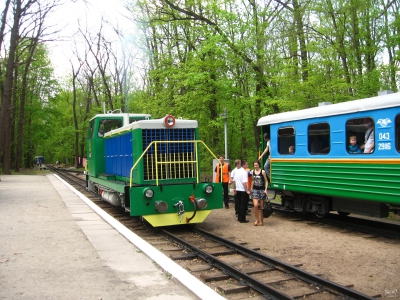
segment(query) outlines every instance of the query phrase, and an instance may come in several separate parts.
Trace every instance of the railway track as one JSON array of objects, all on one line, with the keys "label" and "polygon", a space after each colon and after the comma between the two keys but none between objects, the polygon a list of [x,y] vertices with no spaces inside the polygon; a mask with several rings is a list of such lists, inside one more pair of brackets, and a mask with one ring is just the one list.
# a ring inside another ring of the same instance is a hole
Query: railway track
[{"label": "railway track", "polygon": [[[366,295],[351,289],[352,284],[339,284],[320,277],[319,274],[312,274],[301,269],[301,263],[292,265],[259,253],[257,248],[250,249],[246,246],[246,242],[236,242],[216,236],[192,226],[182,226],[160,229],[150,227],[139,218],[132,218],[120,208],[115,207],[99,199],[96,195],[90,194],[90,199],[127,227],[174,260],[211,287],[217,290],[228,299],[239,299],[251,297],[255,299],[294,299],[298,298],[309,299],[373,299],[379,295]],[[85,182],[81,175],[76,176],[79,172],[66,172],[51,169],[87,195]]]},{"label": "railway track", "polygon": [[181,254],[169,255],[173,260],[201,259],[201,263],[197,263],[188,267],[192,273],[201,273],[197,276],[205,282],[224,282],[215,286],[222,294],[227,295],[244,292],[255,297],[263,297],[269,299],[294,299],[298,298],[307,299],[374,299],[374,298],[350,289],[351,285],[344,285],[333,282],[299,268],[300,264],[294,266],[258,252],[258,248],[252,249],[246,247],[245,243],[236,243],[199,229],[193,228],[190,233],[185,232],[177,234],[167,230],[161,230],[174,244],[178,244],[187,251]]},{"label": "railway track", "polygon": [[336,214],[328,214],[323,218],[319,218],[311,214],[307,214],[279,209],[279,207],[275,206],[273,211],[280,217],[300,222],[306,222],[313,226],[329,226],[341,229],[344,232],[360,234],[364,235],[367,238],[386,238],[392,240],[392,242],[400,242],[400,223],[396,222],[391,222],[384,219],[379,221],[366,219],[361,216],[348,216],[344,217]]},{"label": "railway track", "polygon": [[[367,238],[386,238],[391,240],[395,243],[400,243],[400,222],[392,222],[385,219],[380,220],[376,219],[369,219],[366,217],[354,215],[346,216],[341,216],[337,214],[331,213],[322,218],[319,218],[313,214],[307,213],[302,213],[284,209],[281,205],[272,203],[272,205],[275,215],[289,220],[300,222],[306,222],[313,226],[329,226],[339,228],[344,232],[362,234]],[[234,204],[234,199],[231,195],[230,202]],[[252,208],[252,204],[250,200],[249,207]]]}]

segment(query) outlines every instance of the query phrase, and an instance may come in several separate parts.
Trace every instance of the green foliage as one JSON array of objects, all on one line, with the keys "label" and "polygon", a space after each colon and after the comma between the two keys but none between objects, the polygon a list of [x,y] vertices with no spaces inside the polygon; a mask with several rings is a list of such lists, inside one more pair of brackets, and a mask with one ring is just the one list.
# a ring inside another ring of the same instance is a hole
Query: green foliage
[{"label": "green foliage", "polygon": [[[359,75],[359,62],[377,54],[377,48],[369,46],[371,37],[367,33],[371,27],[366,10],[373,16],[379,11],[371,3],[357,2],[323,2],[304,3],[290,11],[283,6],[278,9],[253,2],[243,3],[227,0],[217,1],[174,3],[179,9],[164,3],[159,10],[143,9],[142,20],[153,20],[145,32],[157,32],[148,48],[152,68],[148,74],[149,82],[146,91],[138,91],[134,94],[135,106],[158,117],[168,114],[199,120],[201,138],[217,153],[224,153],[224,119],[220,116],[227,107],[228,115],[228,148],[230,157],[254,157],[258,149],[260,132],[256,128],[257,120],[264,115],[316,106],[323,101],[336,103],[375,95],[380,88],[379,71],[375,69],[369,70],[370,65],[363,64]],[[360,41],[357,50],[351,42],[352,37]],[[151,1],[141,6],[152,7]],[[344,36],[351,33],[358,36]]]},{"label": "green foliage", "polygon": [[[29,110],[33,121],[30,131],[35,131],[32,143],[45,140],[42,144],[52,149],[48,156],[61,161],[74,155],[76,132],[81,136],[80,145],[86,134],[88,119],[97,113],[102,112],[102,101],[116,108],[122,108],[126,96],[129,112],[148,113],[155,118],[161,118],[168,114],[187,119],[198,120],[200,137],[215,154],[225,153],[224,130],[225,117],[221,116],[227,109],[228,157],[252,160],[259,150],[261,131],[256,125],[259,118],[266,115],[317,106],[319,102],[336,103],[376,95],[380,89],[398,89],[399,41],[397,32],[399,28],[399,16],[394,4],[388,5],[371,1],[320,1],[302,2],[290,7],[278,2],[270,5],[255,1],[240,2],[231,0],[217,1],[192,0],[183,2],[147,1],[136,1],[132,8],[139,30],[137,34],[145,54],[143,60],[144,66],[136,83],[128,83],[129,93],[125,95],[119,88],[120,78],[113,67],[107,66],[103,77],[99,72],[90,73],[87,68],[77,77],[76,102],[73,108],[73,88],[70,82],[55,96],[48,89],[56,83],[41,87],[50,95],[46,104],[36,99]],[[381,61],[382,53],[392,54],[388,65]],[[44,78],[51,81],[51,71],[43,69]],[[75,109],[78,127],[76,131],[73,118]],[[107,87],[113,87],[110,97],[107,93]],[[92,63],[90,71],[97,67]],[[136,76],[132,70],[131,78]]]}]

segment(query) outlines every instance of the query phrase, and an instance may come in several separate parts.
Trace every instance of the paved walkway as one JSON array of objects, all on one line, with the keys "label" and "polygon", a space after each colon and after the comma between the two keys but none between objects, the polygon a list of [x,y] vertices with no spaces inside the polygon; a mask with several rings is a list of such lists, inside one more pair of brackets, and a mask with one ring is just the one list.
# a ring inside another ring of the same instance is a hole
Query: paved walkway
[{"label": "paved walkway", "polygon": [[108,223],[114,224],[115,220],[90,202],[86,203],[85,197],[78,192],[72,192],[69,186],[52,174],[43,176],[2,175],[0,185],[0,299],[161,299],[181,300],[186,299],[224,299],[164,255],[118,223],[115,228]]}]

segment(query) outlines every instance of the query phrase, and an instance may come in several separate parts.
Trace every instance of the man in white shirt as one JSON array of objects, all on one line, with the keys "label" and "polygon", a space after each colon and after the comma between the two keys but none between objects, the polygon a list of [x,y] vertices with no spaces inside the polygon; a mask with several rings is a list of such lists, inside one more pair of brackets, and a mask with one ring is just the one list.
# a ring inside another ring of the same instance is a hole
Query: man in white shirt
[{"label": "man in white shirt", "polygon": [[235,162],[236,167],[231,173],[231,178],[234,183],[235,187],[235,209],[237,213],[239,223],[245,223],[250,222],[246,218],[246,213],[248,205],[249,197],[249,193],[250,191],[248,185],[248,174],[243,167],[246,161],[242,161],[238,159]]}]

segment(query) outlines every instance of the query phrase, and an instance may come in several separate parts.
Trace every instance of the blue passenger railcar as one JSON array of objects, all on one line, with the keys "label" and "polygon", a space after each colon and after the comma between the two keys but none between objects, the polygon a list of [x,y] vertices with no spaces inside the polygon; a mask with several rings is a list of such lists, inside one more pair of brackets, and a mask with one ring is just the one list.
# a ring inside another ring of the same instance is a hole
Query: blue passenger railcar
[{"label": "blue passenger railcar", "polygon": [[[398,214],[400,204],[400,93],[394,93],[386,95],[289,112],[263,117],[258,121],[263,133],[269,132],[271,141],[271,177],[270,188],[280,192],[284,206],[293,210],[312,212],[321,217],[330,211],[337,211],[344,216],[353,213],[377,217],[387,217],[390,210]],[[289,146],[294,146],[294,153],[289,153]]]}]

